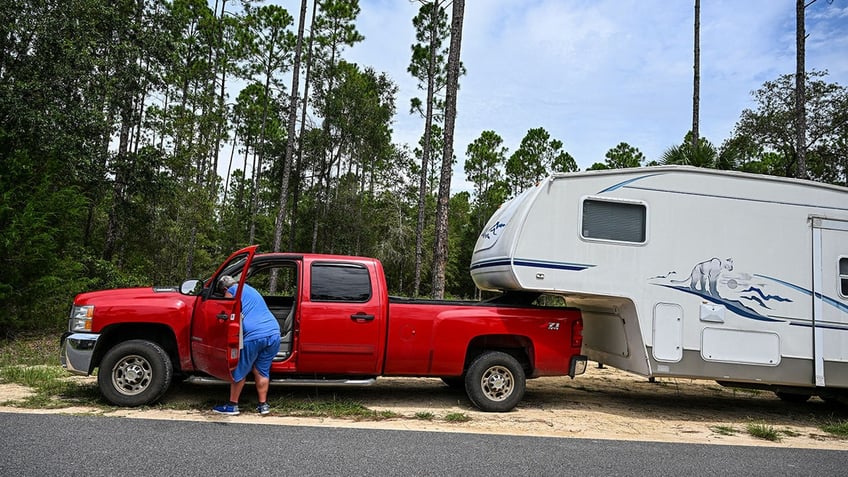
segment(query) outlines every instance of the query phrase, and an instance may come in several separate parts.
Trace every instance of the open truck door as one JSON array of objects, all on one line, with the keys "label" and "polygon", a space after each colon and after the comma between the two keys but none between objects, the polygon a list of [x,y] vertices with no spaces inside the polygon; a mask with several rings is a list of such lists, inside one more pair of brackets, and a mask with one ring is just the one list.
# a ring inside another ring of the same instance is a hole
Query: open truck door
[{"label": "open truck door", "polygon": [[[203,295],[195,307],[191,328],[191,353],[195,368],[212,376],[227,381],[232,381],[231,372],[237,366],[240,352],[243,344],[241,324],[241,298],[248,270],[257,249],[255,245],[238,251],[231,255],[209,280],[204,285]],[[238,289],[234,297],[227,297],[219,288],[219,281],[223,275],[229,275],[238,281]]]}]

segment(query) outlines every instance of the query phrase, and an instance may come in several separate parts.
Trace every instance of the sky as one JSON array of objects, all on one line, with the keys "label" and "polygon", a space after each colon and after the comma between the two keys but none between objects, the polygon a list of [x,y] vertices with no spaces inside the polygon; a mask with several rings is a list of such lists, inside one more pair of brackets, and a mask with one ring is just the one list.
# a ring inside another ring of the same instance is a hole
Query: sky
[{"label": "sky", "polygon": [[[606,152],[623,141],[639,149],[648,160],[658,160],[667,148],[680,144],[692,125],[693,86],[694,0],[466,0],[461,55],[467,74],[460,78],[454,148],[458,160],[452,182],[452,191],[472,190],[463,171],[466,147],[488,129],[502,137],[509,156],[516,150],[529,129],[541,127],[564,144],[563,149],[573,156],[581,170],[605,159]],[[730,136],[744,109],[756,108],[751,93],[770,80],[795,72],[795,0],[702,0],[700,10],[700,134],[718,147]],[[423,119],[408,113],[411,97],[426,97],[407,70],[415,37],[412,20],[421,5],[415,0],[360,0],[361,11],[355,25],[365,39],[344,53],[345,59],[387,74],[398,86],[397,112],[393,126],[393,142],[416,146],[423,132]],[[818,0],[806,9],[806,70],[828,70],[825,81],[848,86],[848,1]],[[296,16],[298,7],[286,4]]]}]

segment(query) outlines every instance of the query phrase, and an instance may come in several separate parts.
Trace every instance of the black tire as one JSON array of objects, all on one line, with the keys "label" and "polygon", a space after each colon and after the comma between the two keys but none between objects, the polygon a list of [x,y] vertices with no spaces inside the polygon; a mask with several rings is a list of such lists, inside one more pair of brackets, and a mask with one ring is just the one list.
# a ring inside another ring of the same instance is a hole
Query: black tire
[{"label": "black tire", "polygon": [[526,383],[525,373],[519,362],[512,356],[504,352],[490,351],[482,354],[473,361],[466,372],[465,383],[466,392],[470,400],[476,407],[485,412],[506,412],[512,410],[524,396]]},{"label": "black tire", "polygon": [[114,405],[131,407],[155,403],[169,389],[173,375],[173,369],[170,357],[157,343],[143,340],[131,340],[117,345],[108,351],[101,362],[98,373],[98,385],[101,393],[108,402]]},{"label": "black tire", "polygon": [[796,404],[802,404],[806,402],[811,398],[811,394],[796,393],[792,393],[779,391],[775,391],[775,395],[780,399],[785,402]]}]

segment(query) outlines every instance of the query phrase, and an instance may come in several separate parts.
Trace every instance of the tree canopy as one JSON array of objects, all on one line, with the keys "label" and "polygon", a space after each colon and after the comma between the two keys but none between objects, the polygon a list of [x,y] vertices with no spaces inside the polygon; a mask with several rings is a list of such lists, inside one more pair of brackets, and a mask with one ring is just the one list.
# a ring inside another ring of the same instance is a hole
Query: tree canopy
[{"label": "tree canopy", "polygon": [[[278,242],[285,251],[372,255],[383,260],[392,295],[439,293],[468,299],[479,295],[467,273],[473,246],[488,217],[506,200],[555,172],[577,171],[578,159],[542,125],[533,125],[518,144],[508,144],[496,130],[485,130],[469,144],[453,145],[453,128],[462,116],[455,103],[464,69],[459,52],[449,55],[459,29],[456,1],[422,1],[418,15],[407,25],[415,35],[408,72],[420,87],[422,98],[399,108],[421,119],[422,141],[414,145],[395,143],[392,127],[399,110],[397,78],[349,59],[348,49],[365,38],[357,31],[359,0],[315,0],[299,13],[259,1],[151,0],[82,0],[48,1],[8,0],[0,3],[0,261],[4,273],[0,277],[0,330],[5,336],[27,329],[63,327],[74,293],[102,288],[175,284],[209,274],[233,249],[257,243],[266,251]],[[589,169],[648,166],[656,163],[684,164],[789,176],[796,174],[794,75],[782,75],[753,93],[754,107],[742,111],[734,132],[718,149],[705,137],[693,142],[691,132],[659,158],[646,158],[635,145],[620,142]],[[809,179],[848,185],[848,90],[826,80],[826,72],[807,73],[805,148]],[[469,188],[449,193],[452,165],[462,163]],[[309,14],[308,28],[296,28],[301,15]],[[291,80],[294,68],[304,76],[299,86]],[[444,267],[430,267],[438,258]]]}]

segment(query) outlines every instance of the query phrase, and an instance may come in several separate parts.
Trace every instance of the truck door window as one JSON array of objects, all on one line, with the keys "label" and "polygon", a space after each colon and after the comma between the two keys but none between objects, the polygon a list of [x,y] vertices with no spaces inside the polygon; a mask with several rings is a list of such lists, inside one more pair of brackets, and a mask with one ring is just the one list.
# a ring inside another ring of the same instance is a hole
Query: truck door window
[{"label": "truck door window", "polygon": [[310,300],[315,301],[367,302],[371,296],[371,289],[370,276],[367,268],[358,265],[342,264],[332,264],[314,263],[311,269],[311,285]]}]

